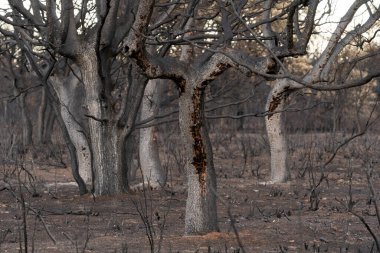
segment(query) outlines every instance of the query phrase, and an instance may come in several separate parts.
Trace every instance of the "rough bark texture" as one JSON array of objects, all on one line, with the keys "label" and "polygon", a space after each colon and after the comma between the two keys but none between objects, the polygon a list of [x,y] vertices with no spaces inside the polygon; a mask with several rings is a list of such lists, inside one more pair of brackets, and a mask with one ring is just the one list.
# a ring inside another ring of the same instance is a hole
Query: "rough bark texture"
[{"label": "rough bark texture", "polygon": [[110,120],[110,109],[105,100],[102,81],[99,75],[98,60],[95,51],[90,49],[84,52],[78,60],[78,64],[81,71],[86,95],[87,114],[88,119],[90,144],[93,155],[93,169],[95,181],[94,184],[94,193],[97,195],[109,195],[124,192],[127,181],[123,174],[122,150],[124,149],[124,139],[120,134],[116,123]]},{"label": "rough bark texture", "polygon": [[[119,79],[119,75],[128,71],[124,67],[129,64],[126,57],[116,57],[122,54],[121,45],[125,45],[126,52],[130,46],[130,52],[144,48],[148,27],[154,8],[155,0],[135,1],[95,1],[91,7],[96,16],[88,25],[88,11],[85,0],[81,9],[77,4],[70,1],[61,1],[58,5],[53,1],[46,1],[46,5],[32,4],[31,9],[21,1],[9,1],[13,14],[14,19],[11,23],[14,27],[14,32],[9,32],[19,44],[20,48],[29,60],[30,65],[45,84],[47,76],[41,72],[37,63],[36,56],[31,53],[36,45],[29,45],[30,40],[23,41],[25,37],[34,40],[34,34],[22,29],[13,22],[24,24],[27,20],[30,24],[31,32],[35,28],[42,37],[42,41],[47,41],[50,49],[64,58],[68,59],[67,64],[75,63],[80,70],[85,92],[85,101],[87,109],[88,130],[86,133],[91,151],[95,182],[95,194],[99,195],[120,193],[124,190],[127,183],[125,169],[125,139],[131,133],[143,94],[146,82],[146,77],[143,84],[130,73]],[[54,107],[54,111],[60,114],[59,110]],[[124,83],[134,83],[133,87]],[[79,9],[84,13],[78,13]],[[27,61],[19,61],[23,63]]]},{"label": "rough bark texture", "polygon": [[285,99],[288,94],[289,84],[284,80],[276,80],[272,89],[268,97],[266,107],[266,111],[270,114],[265,118],[268,140],[270,145],[271,165],[271,180],[273,183],[284,182],[289,178],[289,172],[287,166],[287,143],[285,134],[285,130],[283,118],[283,113],[275,113],[284,110]]},{"label": "rough bark texture", "polygon": [[83,180],[87,183],[92,183],[92,161],[90,148],[85,134],[85,130],[79,122],[78,118],[76,118],[78,110],[78,103],[76,103],[75,99],[81,99],[78,95],[79,81],[76,77],[72,76],[66,79],[63,83],[58,80],[54,81],[55,90],[60,102],[59,104],[60,114],[67,131],[69,137],[73,146],[75,147],[75,151],[79,174]]},{"label": "rough bark texture", "polygon": [[65,125],[65,123],[63,119],[59,114],[58,112],[59,108],[56,108],[58,125],[59,125],[62,131],[65,142],[68,149],[69,150],[72,172],[74,179],[77,183],[79,188],[80,194],[82,195],[88,192],[87,189],[86,185],[79,173],[79,166],[77,156],[77,151],[75,146],[71,140],[69,133]]},{"label": "rough bark texture", "polygon": [[[144,183],[152,187],[157,187],[165,185],[165,176],[160,162],[158,146],[157,141],[157,128],[154,126],[146,128],[141,128],[140,133],[139,153],[140,163],[141,167],[144,178]],[[162,84],[158,83],[162,80],[154,79],[149,81],[145,89],[144,96],[142,103],[141,112],[141,119],[143,120],[157,115],[159,107],[160,99],[161,94],[160,89],[162,89]]]},{"label": "rough bark texture", "polygon": [[[79,168],[77,156],[76,148],[71,139],[67,128],[61,114],[62,109],[61,106],[64,105],[60,103],[59,95],[56,88],[54,87],[53,82],[46,82],[47,100],[48,98],[49,103],[52,107],[56,116],[57,122],[61,130],[67,147],[69,151],[72,174],[79,187],[80,194],[84,194],[87,193],[87,188],[85,183],[81,177],[79,173]],[[57,83],[54,84],[57,85]]]},{"label": "rough bark texture", "polygon": [[188,82],[179,99],[179,121],[186,157],[186,168],[188,184],[188,195],[186,205],[185,230],[185,234],[204,234],[214,231],[218,231],[216,201],[216,182],[215,173],[212,160],[212,152],[210,142],[207,141],[208,135],[204,122],[204,110],[203,106],[204,100],[204,92],[203,87],[198,87]]}]

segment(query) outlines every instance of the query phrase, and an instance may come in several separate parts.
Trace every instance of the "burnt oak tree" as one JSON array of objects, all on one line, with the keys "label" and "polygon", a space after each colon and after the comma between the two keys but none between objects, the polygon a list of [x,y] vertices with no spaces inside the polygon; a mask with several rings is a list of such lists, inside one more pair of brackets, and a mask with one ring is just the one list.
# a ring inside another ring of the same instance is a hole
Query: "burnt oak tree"
[{"label": "burnt oak tree", "polygon": [[[126,37],[131,37],[131,43],[138,43],[139,36],[135,36],[136,33],[143,33],[149,21],[149,15],[153,5],[153,1],[82,1],[79,7],[72,0],[52,1],[31,1],[31,8],[27,8],[24,1],[8,1],[14,14],[20,17],[18,21],[5,15],[1,19],[21,31],[25,26],[20,20],[28,22],[28,27],[33,27],[38,33],[36,44],[59,56],[69,59],[77,66],[81,74],[80,78],[84,86],[87,123],[89,128],[88,135],[89,144],[92,154],[92,164],[94,175],[94,191],[96,195],[113,194],[122,192],[128,189],[125,156],[125,140],[132,130],[147,79],[143,77],[132,63],[121,59],[119,45]],[[127,77],[122,84],[113,78],[112,73],[116,64],[123,65],[123,74]],[[119,63],[115,63],[116,58]]]},{"label": "burnt oak tree", "polygon": [[[352,62],[345,74],[345,78],[339,81],[335,79],[336,74],[343,65],[347,63],[338,58],[345,50],[362,48],[364,43],[370,43],[376,33],[371,30],[376,24],[380,17],[379,7],[370,1],[363,1],[357,0],[352,3],[350,7],[340,19],[334,31],[330,34],[326,45],[322,52],[313,62],[308,64],[309,71],[301,76],[289,72],[285,67],[280,70],[272,82],[272,89],[268,96],[265,110],[268,115],[265,118],[267,131],[271,154],[271,177],[269,183],[275,183],[284,182],[288,179],[290,174],[287,164],[287,144],[285,131],[285,123],[283,117],[283,112],[286,111],[286,99],[295,91],[307,88],[322,90],[337,90],[366,84],[376,77],[378,73],[372,73],[362,78],[355,77],[352,73],[357,70],[359,62],[372,56],[364,52],[357,57],[349,60]],[[319,26],[318,21],[320,18],[315,14],[320,1],[308,1],[307,10],[303,10],[292,3],[289,6],[289,16],[284,24],[283,24],[286,36],[280,32],[274,32],[273,23],[269,23],[264,26],[264,34],[268,39],[266,43],[268,50],[275,52],[279,59],[283,60],[288,59],[287,68],[291,68],[292,60],[288,57],[297,55],[285,55],[281,54],[281,50],[276,49],[275,41],[270,39],[271,37],[278,41],[282,35],[284,46],[294,51],[299,50],[300,55],[306,54],[306,50],[310,43],[310,38],[313,32],[325,28]],[[361,25],[352,27],[353,21],[357,12],[366,11],[368,15]],[[273,18],[273,14],[270,10],[274,5],[273,1],[267,1],[267,7],[263,14],[266,20]],[[306,12],[306,16],[303,20],[299,20],[300,12]],[[358,43],[358,38],[361,38],[361,43]],[[371,39],[364,39],[366,36]]]}]

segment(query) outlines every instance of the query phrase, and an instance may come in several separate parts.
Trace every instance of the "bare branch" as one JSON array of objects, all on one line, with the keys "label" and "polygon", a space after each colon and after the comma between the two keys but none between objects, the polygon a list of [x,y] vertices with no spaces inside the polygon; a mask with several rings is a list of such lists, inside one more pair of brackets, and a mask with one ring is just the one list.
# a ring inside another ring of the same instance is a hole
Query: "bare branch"
[{"label": "bare branch", "polygon": [[[362,5],[367,1],[365,0],[356,0],[351,6],[344,16],[341,19],[338,25],[330,38],[328,44],[319,59],[315,65],[314,69],[311,71],[310,78],[315,81],[316,80],[320,80],[320,76],[322,72],[325,68],[331,57],[334,53],[338,53],[342,50],[338,47],[338,43],[347,27],[353,18],[356,12],[360,7]],[[341,44],[342,47],[346,45]]]},{"label": "bare branch", "polygon": [[72,0],[62,0],[62,6],[61,15],[62,19],[61,30],[61,42],[62,44],[60,48],[60,53],[66,56],[73,58],[80,52],[81,48],[78,36],[76,29],[76,24],[74,16],[74,8]]}]

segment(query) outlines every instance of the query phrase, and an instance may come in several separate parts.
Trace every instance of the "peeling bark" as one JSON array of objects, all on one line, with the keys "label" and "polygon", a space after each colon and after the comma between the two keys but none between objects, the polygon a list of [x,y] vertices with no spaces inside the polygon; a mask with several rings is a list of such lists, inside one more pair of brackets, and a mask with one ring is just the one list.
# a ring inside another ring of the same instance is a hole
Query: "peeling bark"
[{"label": "peeling bark", "polygon": [[201,88],[195,88],[192,95],[193,111],[191,115],[192,124],[190,128],[193,140],[193,159],[192,164],[195,168],[198,175],[198,180],[200,185],[202,197],[205,193],[206,173],[206,167],[207,163],[206,160],[207,158],[203,141],[201,133],[202,122],[201,115],[201,108],[202,110],[201,104],[202,92],[203,92]]},{"label": "peeling bark", "polygon": [[216,179],[213,165],[211,144],[208,138],[208,132],[204,120],[204,87],[198,87],[194,84],[188,82],[185,90],[179,98],[179,119],[182,138],[186,156],[186,163],[185,167],[187,175],[188,185],[188,193],[186,205],[185,230],[185,234],[189,235],[194,234],[204,234],[219,230],[217,223],[216,192]]}]

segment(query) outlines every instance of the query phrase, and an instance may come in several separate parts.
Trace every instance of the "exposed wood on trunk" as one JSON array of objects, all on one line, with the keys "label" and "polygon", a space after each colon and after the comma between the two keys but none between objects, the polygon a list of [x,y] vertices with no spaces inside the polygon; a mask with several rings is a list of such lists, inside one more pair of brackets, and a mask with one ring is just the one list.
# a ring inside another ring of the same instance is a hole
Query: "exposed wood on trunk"
[{"label": "exposed wood on trunk", "polygon": [[205,194],[206,172],[206,167],[207,163],[206,160],[207,158],[203,141],[201,133],[202,122],[201,117],[201,99],[203,88],[195,88],[193,95],[192,94],[193,111],[191,114],[192,123],[191,127],[191,131],[193,140],[193,152],[194,154],[192,163],[195,168],[199,178],[199,183],[201,190],[201,194],[203,195]]},{"label": "exposed wood on trunk", "polygon": [[288,90],[290,89],[285,87],[284,90],[277,94],[273,94],[272,99],[271,97],[271,102],[269,103],[268,114],[268,119],[270,119],[276,111],[276,110],[282,102],[288,95]]}]

